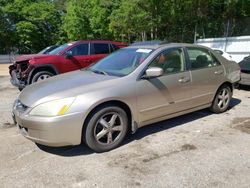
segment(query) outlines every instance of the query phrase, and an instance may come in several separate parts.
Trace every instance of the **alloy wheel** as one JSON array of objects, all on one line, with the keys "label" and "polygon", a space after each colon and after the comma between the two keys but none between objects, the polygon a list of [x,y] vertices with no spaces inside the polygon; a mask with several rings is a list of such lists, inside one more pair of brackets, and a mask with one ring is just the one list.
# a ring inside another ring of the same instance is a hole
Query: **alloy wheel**
[{"label": "alloy wheel", "polygon": [[97,142],[104,145],[108,145],[112,144],[118,140],[119,140],[120,137],[123,131],[123,125],[124,123],[121,116],[116,112],[110,112],[105,114],[97,121],[94,131],[94,136]]},{"label": "alloy wheel", "polygon": [[223,88],[218,95],[218,101],[217,103],[219,108],[222,109],[223,109],[228,106],[228,104],[230,100],[230,94],[227,88]]},{"label": "alloy wheel", "polygon": [[37,79],[37,82],[44,80],[52,76],[46,74],[42,74],[44,75],[40,75]]}]

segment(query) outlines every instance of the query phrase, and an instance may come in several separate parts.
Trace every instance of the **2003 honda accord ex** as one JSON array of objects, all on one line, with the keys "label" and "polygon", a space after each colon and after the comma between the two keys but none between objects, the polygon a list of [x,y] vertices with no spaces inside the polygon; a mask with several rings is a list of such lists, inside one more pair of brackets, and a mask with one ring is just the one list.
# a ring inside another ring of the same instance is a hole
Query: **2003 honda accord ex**
[{"label": "2003 honda accord ex", "polygon": [[13,117],[23,136],[37,143],[50,146],[78,145],[82,141],[96,152],[104,152],[115,148],[121,143],[128,132],[135,132],[137,128],[156,122],[205,108],[210,108],[213,112],[218,113],[226,111],[229,105],[234,85],[240,80],[240,68],[235,62],[229,61],[208,48],[190,44],[158,44],[154,45],[131,46],[119,50],[86,69],[63,74],[29,86],[22,91],[13,105]]}]

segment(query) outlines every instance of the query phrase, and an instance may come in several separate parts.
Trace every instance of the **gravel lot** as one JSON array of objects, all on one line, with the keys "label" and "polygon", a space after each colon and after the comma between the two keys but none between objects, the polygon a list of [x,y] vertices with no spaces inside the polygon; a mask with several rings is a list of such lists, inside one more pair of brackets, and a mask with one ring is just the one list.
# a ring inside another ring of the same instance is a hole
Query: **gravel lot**
[{"label": "gravel lot", "polygon": [[250,187],[250,91],[248,87],[243,90],[235,90],[230,110],[222,114],[213,114],[206,110],[196,112],[139,129],[137,133],[133,135],[129,135],[123,145],[117,149],[109,152],[100,154],[94,153],[83,145],[72,147],[53,148],[37,145],[20,135],[17,129],[13,124],[10,113],[12,103],[20,91],[10,85],[8,76],[0,76],[0,177],[1,187],[179,187]]}]

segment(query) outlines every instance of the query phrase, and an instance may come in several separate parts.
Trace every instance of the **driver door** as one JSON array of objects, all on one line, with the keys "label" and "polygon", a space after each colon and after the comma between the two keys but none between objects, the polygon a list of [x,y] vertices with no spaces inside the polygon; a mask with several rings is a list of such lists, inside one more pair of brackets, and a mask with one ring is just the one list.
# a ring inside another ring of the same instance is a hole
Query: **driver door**
[{"label": "driver door", "polygon": [[[89,65],[90,58],[89,51],[89,43],[83,43],[72,47],[72,48],[66,51],[65,54],[64,66],[66,66],[68,71],[71,71],[83,68]],[[68,58],[66,54],[68,54],[70,55]]]},{"label": "driver door", "polygon": [[[176,48],[162,52],[150,63],[149,67],[159,67],[163,69],[164,73],[162,76],[154,78],[146,79],[140,79],[137,83],[136,90],[137,88],[137,104],[139,112],[139,119],[141,123],[151,120],[159,118],[175,113],[179,112],[192,107],[191,100],[191,89],[190,91],[191,83],[191,79],[190,72],[186,70],[186,66],[184,52],[182,48]],[[165,58],[162,57],[165,56]]]}]

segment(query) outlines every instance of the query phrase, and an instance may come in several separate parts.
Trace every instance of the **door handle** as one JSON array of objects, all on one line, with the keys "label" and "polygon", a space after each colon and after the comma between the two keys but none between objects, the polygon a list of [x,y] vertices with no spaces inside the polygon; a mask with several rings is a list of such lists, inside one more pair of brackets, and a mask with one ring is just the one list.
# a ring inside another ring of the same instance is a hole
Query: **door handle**
[{"label": "door handle", "polygon": [[190,78],[186,77],[183,77],[179,78],[178,82],[182,83],[186,83],[190,81]]},{"label": "door handle", "polygon": [[214,72],[215,74],[219,75],[223,73],[223,70],[218,70]]},{"label": "door handle", "polygon": [[83,61],[88,63],[92,61],[89,59],[86,59]]}]

